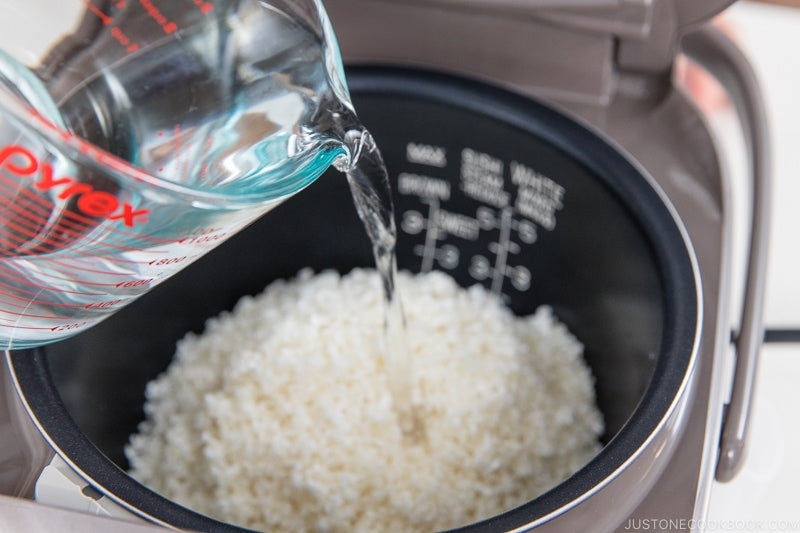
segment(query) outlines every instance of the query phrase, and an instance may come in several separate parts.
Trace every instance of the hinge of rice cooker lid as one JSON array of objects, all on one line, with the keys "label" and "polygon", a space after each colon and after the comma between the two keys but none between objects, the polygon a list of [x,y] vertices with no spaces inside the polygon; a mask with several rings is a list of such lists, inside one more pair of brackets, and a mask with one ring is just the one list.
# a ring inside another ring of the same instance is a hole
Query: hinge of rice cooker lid
[{"label": "hinge of rice cooker lid", "polygon": [[[536,16],[552,23],[590,32],[612,34],[616,39],[615,67],[622,72],[663,73],[670,69],[678,50],[679,39],[689,30],[707,21],[736,0],[487,0],[491,4],[504,4],[509,9],[538,6]],[[480,0],[462,0],[467,2]]]},{"label": "hinge of rice cooker lid", "polygon": [[613,35],[617,40],[615,63],[617,68],[623,71],[658,73],[669,69],[676,55],[680,37],[695,26],[707,21],[736,0],[410,0],[414,3],[420,2],[501,13],[516,13],[523,16],[527,15],[560,26],[591,33]]}]

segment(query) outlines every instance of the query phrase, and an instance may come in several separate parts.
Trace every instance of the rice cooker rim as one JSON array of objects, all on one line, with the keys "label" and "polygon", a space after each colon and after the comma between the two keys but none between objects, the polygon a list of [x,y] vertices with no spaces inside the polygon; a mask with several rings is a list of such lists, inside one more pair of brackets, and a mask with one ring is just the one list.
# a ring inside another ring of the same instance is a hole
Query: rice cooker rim
[{"label": "rice cooker rim", "polygon": [[[702,317],[702,298],[697,263],[685,229],[670,202],[655,181],[645,170],[599,133],[541,102],[480,81],[450,74],[407,68],[361,66],[348,69],[347,79],[351,94],[369,93],[423,99],[485,115],[518,128],[525,134],[540,137],[589,169],[618,195],[642,226],[652,246],[664,280],[674,285],[665,287],[665,324],[661,350],[651,382],[634,412],[622,428],[596,456],[571,477],[537,498],[487,520],[463,527],[457,531],[493,531],[535,527],[568,511],[600,490],[637,458],[666,422],[689,387],[698,349]],[[72,420],[49,374],[46,349],[40,348],[7,352],[7,359],[18,393],[31,418],[52,448],[88,482],[118,504],[156,523],[185,529],[242,532],[250,530],[216,520],[186,508],[160,495],[134,480],[96,448]]]}]

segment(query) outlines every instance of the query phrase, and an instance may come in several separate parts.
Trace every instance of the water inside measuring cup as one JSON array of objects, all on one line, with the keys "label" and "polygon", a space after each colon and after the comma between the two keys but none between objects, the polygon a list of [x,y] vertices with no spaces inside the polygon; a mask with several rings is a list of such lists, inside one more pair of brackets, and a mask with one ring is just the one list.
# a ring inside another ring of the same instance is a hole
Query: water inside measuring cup
[{"label": "water inside measuring cup", "polygon": [[[162,179],[193,188],[233,194],[262,193],[274,198],[291,194],[305,186],[330,164],[341,141],[333,136],[331,115],[340,109],[349,110],[340,78],[329,63],[330,45],[318,31],[277,10],[246,2],[217,8],[215,16],[186,20],[172,38],[159,38],[132,52],[107,52],[120,49],[112,37],[99,38],[67,61],[64,67],[51,69],[45,80],[67,127],[79,136]],[[184,7],[163,2],[159,6],[165,16]],[[120,24],[139,19],[123,11]]]},{"label": "water inside measuring cup", "polygon": [[[95,324],[195,260],[281,200],[305,187],[347,150],[337,130],[338,119],[353,113],[339,80],[329,67],[330,46],[319,32],[274,9],[262,9],[259,2],[220,4],[215,16],[195,18],[168,38],[150,39],[140,34],[141,48],[120,48],[113,30],[144,8],[131,2],[117,25],[103,23],[98,32],[73,47],[63,47],[56,63],[29,69],[7,53],[0,55],[0,149],[4,155],[2,173],[3,213],[0,240],[0,304],[0,346],[18,348],[34,346],[69,336]],[[159,180],[136,181],[102,155],[108,152]],[[94,145],[89,153],[59,143],[63,131]],[[182,17],[183,5],[164,2],[164,16]],[[54,127],[44,127],[25,109],[25,105]],[[193,191],[215,193],[211,201],[191,195]],[[137,25],[124,26],[132,40]]]},{"label": "water inside measuring cup", "polygon": [[[359,214],[372,241],[386,301],[386,356],[392,390],[402,427],[408,432],[416,431],[410,397],[409,359],[403,348],[403,310],[394,288],[394,247],[396,235],[387,176],[379,151],[356,117],[347,97],[333,38],[264,3],[252,2],[218,4],[212,16],[186,10],[177,3],[161,2],[162,17],[185,21],[171,36],[155,38],[134,32],[141,26],[129,24],[143,8],[135,3],[119,13],[92,11],[104,23],[97,34],[39,68],[35,74],[6,54],[0,55],[0,82],[60,130],[68,131],[157,178],[185,189],[225,194],[218,201],[256,195],[261,203],[279,201],[308,185],[332,163],[347,174]],[[26,229],[23,242],[15,234],[0,258],[0,274],[5,276],[0,304],[0,346],[27,348],[79,332],[108,316],[205,252],[186,254],[184,241],[211,242],[253,220],[253,210],[237,211],[225,205],[184,205],[178,195],[166,210],[149,212],[145,223],[122,232],[107,228],[107,220],[75,218],[77,194],[63,202],[64,187],[43,188],[48,202],[35,229]],[[87,166],[47,149],[42,143],[41,157],[52,157],[57,180],[68,175],[87,190],[130,197],[129,212],[137,213],[153,185],[136,183],[97,162]],[[3,143],[13,143],[15,132],[0,130]],[[125,29],[126,44],[112,28]]]}]

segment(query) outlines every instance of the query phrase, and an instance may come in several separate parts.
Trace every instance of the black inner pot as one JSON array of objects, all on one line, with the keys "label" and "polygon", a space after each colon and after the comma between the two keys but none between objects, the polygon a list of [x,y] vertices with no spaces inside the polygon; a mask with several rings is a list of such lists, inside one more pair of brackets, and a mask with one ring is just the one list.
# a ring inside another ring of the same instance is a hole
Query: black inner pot
[{"label": "black inner pot", "polygon": [[[559,509],[609,476],[640,447],[666,413],[689,367],[697,324],[697,296],[692,264],[681,234],[665,205],[636,167],[591,132],[544,106],[486,85],[430,73],[366,68],[351,71],[348,78],[358,114],[379,143],[392,178],[400,233],[398,259],[400,268],[417,271],[423,266],[443,269],[465,286],[479,281],[488,286],[500,283],[509,306],[520,315],[547,303],[586,347],[585,357],[595,376],[598,402],[607,424],[603,451],[572,478],[526,505],[475,526],[476,530],[507,530]],[[224,530],[229,527],[185,509],[153,493],[125,475],[124,445],[141,420],[144,385],[169,365],[176,341],[189,331],[201,331],[206,320],[233,306],[242,295],[259,293],[272,279],[293,277],[301,267],[349,269],[373,265],[369,243],[354,210],[344,176],[333,171],[198,262],[92,330],[45,348],[13,353],[13,365],[27,400],[55,445],[104,490],[168,524],[198,530]],[[562,208],[555,211],[555,223],[523,216],[513,207],[519,192],[509,176],[512,160],[563,187]],[[503,161],[501,190],[510,191],[506,207],[496,190],[480,203],[460,180],[465,149]],[[436,254],[424,259],[425,231],[420,231],[419,218],[431,217],[433,203],[440,213],[463,215],[440,224]],[[412,186],[415,175],[449,182],[447,195],[439,188],[425,201]],[[505,269],[498,262],[503,231],[515,245],[506,245]],[[478,239],[470,236],[476,225],[468,219],[480,220]],[[398,191],[398,177],[403,174],[407,186]]]}]

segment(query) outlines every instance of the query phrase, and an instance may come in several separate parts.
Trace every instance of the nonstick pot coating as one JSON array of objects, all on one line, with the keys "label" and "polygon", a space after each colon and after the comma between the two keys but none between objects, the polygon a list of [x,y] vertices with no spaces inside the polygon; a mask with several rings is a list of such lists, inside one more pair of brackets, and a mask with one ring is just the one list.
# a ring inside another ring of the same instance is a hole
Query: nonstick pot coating
[{"label": "nonstick pot coating", "polygon": [[[539,225],[534,243],[522,245],[511,261],[530,270],[531,287],[520,291],[507,280],[503,285],[508,304],[517,314],[529,314],[538,306],[547,303],[586,347],[585,357],[595,376],[598,404],[606,419],[605,449],[575,476],[544,496],[478,527],[490,529],[514,528],[565,505],[613,473],[649,436],[670,406],[689,367],[697,326],[697,289],[690,256],[680,232],[663,201],[636,167],[592,133],[545,106],[486,85],[430,73],[368,68],[350,71],[348,80],[360,118],[379,143],[392,177],[397,215],[427,209],[418,197],[397,191],[398,174],[435,172],[407,159],[408,142],[445,147],[449,164],[434,176],[451,181],[451,194],[440,206],[451,212],[471,215],[482,205],[459,189],[459,156],[465,148],[526,164],[565,188],[564,201],[551,232]],[[24,395],[56,445],[101,487],[149,514],[178,527],[219,530],[223,526],[161,498],[126,476],[123,447],[142,419],[144,385],[168,366],[177,340],[190,331],[200,332],[206,320],[232,307],[242,295],[259,293],[271,280],[294,276],[300,268],[348,270],[373,265],[369,243],[356,215],[344,176],[330,170],[317,182],[190,267],[93,329],[49,347],[13,353],[13,364]],[[486,240],[497,240],[496,230],[486,229],[477,242],[444,235],[440,243],[456,246],[462,259],[454,269],[433,262],[465,286],[476,282],[468,258],[488,254]],[[399,268],[419,271],[421,235],[401,232],[398,247]]]}]

